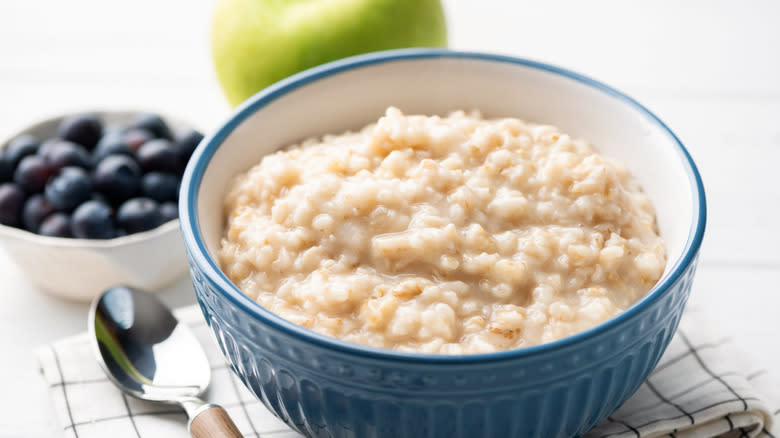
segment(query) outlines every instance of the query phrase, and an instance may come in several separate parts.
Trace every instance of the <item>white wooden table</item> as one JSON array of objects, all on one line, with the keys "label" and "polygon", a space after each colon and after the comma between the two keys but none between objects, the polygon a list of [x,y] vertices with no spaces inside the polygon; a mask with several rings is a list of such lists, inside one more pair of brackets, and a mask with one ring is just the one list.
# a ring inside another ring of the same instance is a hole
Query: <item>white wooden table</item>
[{"label": "white wooden table", "polygon": [[[779,318],[780,296],[780,181],[780,25],[780,2],[753,0],[741,2],[707,0],[636,2],[616,0],[561,0],[538,2],[507,0],[447,0],[452,48],[482,50],[533,58],[571,68],[618,87],[647,105],[677,132],[701,168],[709,200],[709,224],[692,300],[705,308],[774,374],[780,376]],[[136,0],[129,2],[94,0],[3,0],[0,4],[0,139],[42,116],[78,108],[147,108],[187,118],[208,131],[225,118],[229,110],[214,78],[208,47],[208,26],[213,0]],[[35,290],[0,251],[0,437],[53,437],[60,432],[33,356],[34,347],[84,330],[87,306],[53,299]],[[185,279],[161,295],[172,306],[195,302],[190,286]]]}]

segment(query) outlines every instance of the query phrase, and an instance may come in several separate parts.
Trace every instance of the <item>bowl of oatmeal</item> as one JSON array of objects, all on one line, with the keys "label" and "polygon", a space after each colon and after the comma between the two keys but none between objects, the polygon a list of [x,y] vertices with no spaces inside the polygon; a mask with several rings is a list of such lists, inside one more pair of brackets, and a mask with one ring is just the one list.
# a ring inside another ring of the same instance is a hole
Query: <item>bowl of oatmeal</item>
[{"label": "bowl of oatmeal", "polygon": [[199,146],[184,176],[181,206],[182,227],[198,301],[224,353],[243,382],[271,411],[295,429],[310,436],[451,436],[579,436],[606,418],[635,391],[659,359],[674,332],[688,296],[707,215],[702,184],[693,161],[676,137],[656,116],[625,95],[581,75],[541,63],[493,55],[420,49],[376,53],[339,61],[301,73],[264,90],[237,109],[223,127]]}]

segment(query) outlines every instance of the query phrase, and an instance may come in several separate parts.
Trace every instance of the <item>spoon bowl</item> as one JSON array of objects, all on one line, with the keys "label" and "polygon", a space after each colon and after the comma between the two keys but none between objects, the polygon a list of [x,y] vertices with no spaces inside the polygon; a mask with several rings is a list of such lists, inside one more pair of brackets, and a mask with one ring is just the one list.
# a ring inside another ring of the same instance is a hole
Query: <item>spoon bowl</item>
[{"label": "spoon bowl", "polygon": [[[201,346],[189,327],[179,322],[165,305],[156,297],[146,292],[118,285],[107,290],[93,302],[89,313],[88,328],[97,359],[111,381],[127,394],[143,400],[181,405],[190,417],[189,427],[193,436],[228,437],[241,437],[238,431],[222,407],[212,404],[208,404],[197,398],[208,388],[211,375],[210,365]],[[208,434],[198,435],[198,430],[206,430]],[[223,432],[217,428],[221,425],[228,427]],[[200,426],[208,422],[207,429]]]}]

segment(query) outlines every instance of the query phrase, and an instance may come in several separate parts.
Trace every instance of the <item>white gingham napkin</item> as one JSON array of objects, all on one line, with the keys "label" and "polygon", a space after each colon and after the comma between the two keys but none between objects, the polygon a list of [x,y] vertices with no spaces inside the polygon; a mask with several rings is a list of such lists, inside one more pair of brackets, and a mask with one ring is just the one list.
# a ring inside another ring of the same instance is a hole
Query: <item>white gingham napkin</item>
[{"label": "white gingham napkin", "polygon": [[[752,368],[732,341],[711,328],[696,311],[688,311],[681,321],[680,329],[656,369],[633,397],[602,424],[587,434],[585,438],[677,437],[780,437],[776,419],[780,413],[776,401],[780,399],[780,389],[765,370]],[[47,382],[66,437],[83,438],[188,438],[185,414],[176,407],[144,402],[125,396],[109,382],[93,357],[86,334],[60,340],[37,351],[43,375]],[[176,310],[177,317],[192,328],[207,352],[213,373],[207,400],[221,405],[226,408],[245,437],[293,438],[299,436],[264,408],[229,370],[198,308],[194,306]]]}]

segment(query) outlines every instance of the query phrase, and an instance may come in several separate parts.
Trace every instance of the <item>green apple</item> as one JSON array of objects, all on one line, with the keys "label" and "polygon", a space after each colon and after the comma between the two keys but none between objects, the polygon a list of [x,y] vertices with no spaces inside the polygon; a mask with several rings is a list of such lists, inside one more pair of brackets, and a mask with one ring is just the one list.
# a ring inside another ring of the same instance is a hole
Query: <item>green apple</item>
[{"label": "green apple", "polygon": [[220,0],[215,11],[212,27],[212,50],[217,74],[227,98],[232,105],[236,105],[263,88],[294,73],[322,63],[357,54],[394,48],[446,46],[446,22],[440,0]]}]

